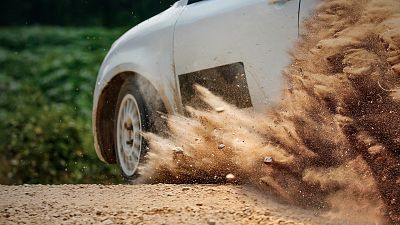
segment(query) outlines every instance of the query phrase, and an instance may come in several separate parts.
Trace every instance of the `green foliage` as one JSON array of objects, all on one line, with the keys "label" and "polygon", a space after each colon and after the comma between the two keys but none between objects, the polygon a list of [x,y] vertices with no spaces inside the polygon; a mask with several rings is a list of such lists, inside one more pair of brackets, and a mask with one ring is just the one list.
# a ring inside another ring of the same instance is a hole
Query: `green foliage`
[{"label": "green foliage", "polygon": [[50,25],[73,26],[126,26],[131,27],[139,22],[156,14],[172,5],[176,0],[164,0],[162,1],[148,0],[61,0],[15,0],[11,1],[0,1],[0,8],[4,9],[0,15],[0,25]]},{"label": "green foliage", "polygon": [[93,147],[91,124],[92,93],[94,88],[97,72],[102,60],[112,43],[123,31],[119,29],[110,30],[99,28],[78,29],[74,28],[32,27],[28,28],[0,28],[0,183],[12,184],[27,183],[60,183],[119,182],[119,172],[117,168],[106,165],[98,160]]}]

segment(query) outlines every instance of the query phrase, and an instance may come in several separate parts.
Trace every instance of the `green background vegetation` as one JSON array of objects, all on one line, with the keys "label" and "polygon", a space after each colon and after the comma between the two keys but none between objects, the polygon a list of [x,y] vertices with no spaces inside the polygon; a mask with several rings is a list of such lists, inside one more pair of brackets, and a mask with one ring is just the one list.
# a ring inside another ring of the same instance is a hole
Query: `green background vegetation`
[{"label": "green background vegetation", "polygon": [[129,28],[148,17],[168,7],[173,1],[166,2],[138,0],[120,1],[86,1],[62,0],[58,1],[42,0],[33,1],[17,0],[11,5],[3,1],[0,4],[10,8],[0,16],[0,77],[0,184],[43,183],[116,183],[121,182],[119,170],[116,166],[107,165],[98,160],[93,145],[91,126],[92,95],[98,70],[103,59],[112,43]]},{"label": "green background vegetation", "polygon": [[0,26],[9,25],[36,25],[79,26],[105,26],[109,27],[124,26],[131,26],[148,18],[157,14],[171,5],[178,0],[20,0],[6,1],[0,1],[0,9],[3,9],[0,15]]}]

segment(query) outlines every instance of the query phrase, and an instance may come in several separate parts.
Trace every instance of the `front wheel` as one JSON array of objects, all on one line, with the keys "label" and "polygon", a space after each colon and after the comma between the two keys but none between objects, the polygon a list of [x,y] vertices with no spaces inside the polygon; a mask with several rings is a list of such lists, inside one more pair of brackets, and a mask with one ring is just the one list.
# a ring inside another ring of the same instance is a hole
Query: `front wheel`
[{"label": "front wheel", "polygon": [[115,144],[116,158],[122,174],[125,179],[130,180],[134,179],[137,175],[138,167],[142,160],[145,153],[145,143],[142,137],[142,131],[146,131],[146,109],[140,92],[136,87],[134,79],[127,79],[120,90],[118,98],[114,123],[115,123]]}]

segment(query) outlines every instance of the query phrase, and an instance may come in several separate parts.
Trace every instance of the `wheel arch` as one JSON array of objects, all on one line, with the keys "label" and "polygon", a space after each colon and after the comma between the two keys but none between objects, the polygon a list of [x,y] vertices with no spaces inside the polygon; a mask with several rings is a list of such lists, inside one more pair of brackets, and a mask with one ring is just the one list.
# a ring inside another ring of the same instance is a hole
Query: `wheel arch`
[{"label": "wheel arch", "polygon": [[132,78],[138,81],[136,88],[140,89],[146,108],[149,109],[149,113],[157,113],[157,111],[166,113],[171,112],[171,106],[166,98],[162,96],[162,94],[150,80],[136,72],[127,70],[128,71],[119,72],[113,76],[99,92],[94,104],[93,111],[93,119],[92,123],[93,127],[94,141],[96,152],[99,158],[103,161],[112,164],[116,164],[116,157],[114,147],[114,125],[116,105],[117,103],[120,90],[126,79]]}]

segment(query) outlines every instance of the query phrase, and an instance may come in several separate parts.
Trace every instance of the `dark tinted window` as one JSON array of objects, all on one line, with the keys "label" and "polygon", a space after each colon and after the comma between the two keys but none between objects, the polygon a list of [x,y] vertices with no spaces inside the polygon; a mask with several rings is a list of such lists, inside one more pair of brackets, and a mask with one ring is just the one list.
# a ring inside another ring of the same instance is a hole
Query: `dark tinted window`
[{"label": "dark tinted window", "polygon": [[188,3],[188,4],[192,4],[197,2],[204,1],[202,0],[189,0]]}]

